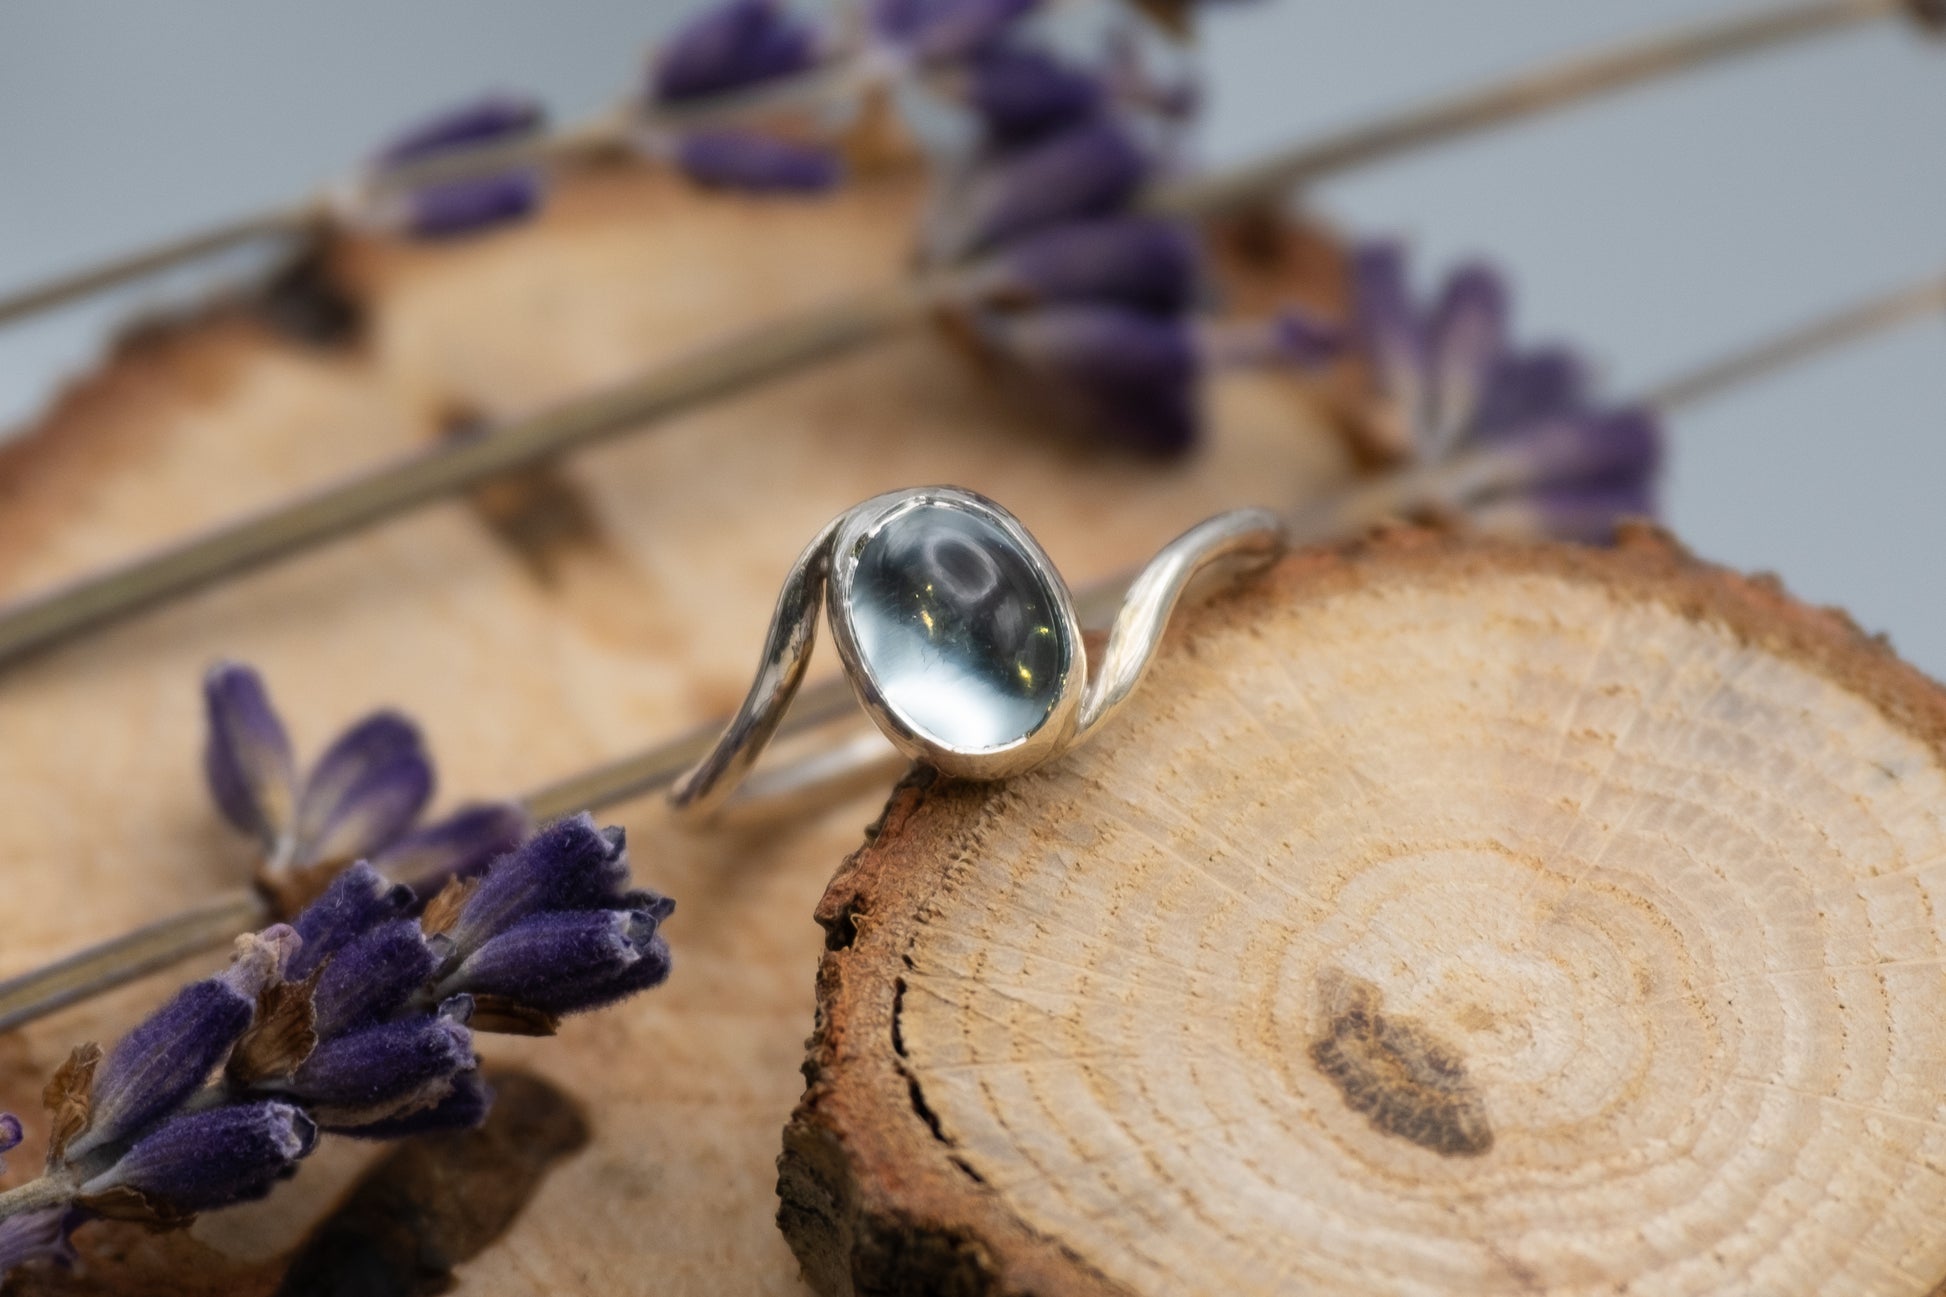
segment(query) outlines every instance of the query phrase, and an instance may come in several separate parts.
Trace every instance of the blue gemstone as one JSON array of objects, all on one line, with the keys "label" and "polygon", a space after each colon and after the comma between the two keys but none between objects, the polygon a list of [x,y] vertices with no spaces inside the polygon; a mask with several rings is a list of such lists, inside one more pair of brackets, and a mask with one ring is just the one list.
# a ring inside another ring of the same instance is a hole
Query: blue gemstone
[{"label": "blue gemstone", "polygon": [[1057,593],[1033,561],[997,522],[962,508],[922,503],[879,527],[858,549],[850,588],[849,621],[861,661],[871,671],[882,699],[912,731],[942,746],[969,752],[1006,748],[1038,731],[1058,702],[1073,658]]}]

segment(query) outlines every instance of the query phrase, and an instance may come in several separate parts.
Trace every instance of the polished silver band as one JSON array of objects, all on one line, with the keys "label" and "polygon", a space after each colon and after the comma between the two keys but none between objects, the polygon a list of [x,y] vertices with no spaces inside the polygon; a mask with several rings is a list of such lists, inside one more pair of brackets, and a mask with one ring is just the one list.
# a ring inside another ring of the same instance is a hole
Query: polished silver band
[{"label": "polished silver band", "polygon": [[822,529],[794,564],[780,593],[756,677],[740,709],[711,750],[669,789],[670,803],[683,821],[705,821],[738,802],[799,803],[890,756],[869,734],[804,757],[777,770],[752,772],[804,679],[823,601],[845,674],[859,703],[897,753],[962,779],[991,780],[1017,774],[1056,758],[1091,737],[1131,695],[1152,660],[1170,615],[1196,575],[1218,563],[1235,572],[1260,570],[1284,551],[1286,534],[1278,515],[1263,509],[1239,509],[1209,518],[1164,547],[1129,584],[1092,675],[1073,596],[1045,552],[1013,515],[983,496],[953,487],[928,487],[880,495],[852,508]]}]

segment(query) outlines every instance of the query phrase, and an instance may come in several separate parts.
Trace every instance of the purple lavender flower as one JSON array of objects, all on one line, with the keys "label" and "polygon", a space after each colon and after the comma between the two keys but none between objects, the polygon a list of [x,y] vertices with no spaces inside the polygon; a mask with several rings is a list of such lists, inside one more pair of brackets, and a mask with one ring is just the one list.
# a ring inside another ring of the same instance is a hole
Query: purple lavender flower
[{"label": "purple lavender flower", "polygon": [[732,0],[708,9],[682,28],[662,47],[651,69],[648,96],[652,103],[671,104],[732,91],[803,72],[817,62],[817,38],[809,25],[783,12],[776,0]]},{"label": "purple lavender flower", "polygon": [[386,1140],[441,1131],[476,1128],[484,1122],[493,1101],[493,1092],[477,1070],[462,1071],[455,1077],[445,1097],[435,1104],[360,1125],[335,1128],[332,1133],[364,1139]]},{"label": "purple lavender flower", "polygon": [[990,139],[1013,145],[1025,144],[1063,126],[1091,118],[1103,108],[1109,92],[1102,79],[1042,50],[1004,43],[981,51],[969,58],[956,77],[957,92],[977,116]]},{"label": "purple lavender flower", "polygon": [[1397,244],[1376,243],[1354,253],[1354,337],[1399,422],[1395,449],[1426,470],[1438,469],[1438,497],[1470,514],[1489,509],[1501,525],[1524,519],[1545,533],[1575,539],[1604,539],[1625,513],[1647,512],[1660,459],[1661,432],[1653,415],[1644,410],[1603,408],[1591,398],[1584,365],[1558,347],[1516,351],[1510,340],[1508,294],[1501,276],[1487,266],[1471,265],[1452,272],[1429,307],[1416,302],[1408,284],[1404,252]]},{"label": "purple lavender flower", "polygon": [[527,837],[532,825],[524,809],[509,801],[465,804],[446,818],[413,830],[391,841],[371,857],[374,868],[385,878],[403,884],[422,897],[431,897],[451,876],[475,873],[496,857],[514,849]]},{"label": "purple lavender flower", "polygon": [[[784,12],[776,0],[731,0],[707,10],[681,30],[664,46],[651,68],[646,98],[651,107],[678,107],[695,100],[747,90],[805,73],[823,57],[817,35],[808,24]],[[699,184],[751,192],[820,192],[836,184],[842,174],[837,154],[829,146],[774,136],[742,127],[710,127],[670,134],[653,129],[653,120],[640,139],[644,149],[664,157]]]},{"label": "purple lavender flower", "polygon": [[287,1102],[269,1101],[221,1107],[170,1118],[142,1137],[110,1167],[81,1186],[84,1199],[116,1189],[131,1190],[181,1216],[262,1197],[314,1148],[319,1127],[301,1108]]},{"label": "purple lavender flower", "polygon": [[427,159],[445,151],[501,141],[538,129],[544,122],[544,109],[528,96],[496,93],[439,113],[402,132],[386,145],[379,155],[381,164],[395,164]]},{"label": "purple lavender flower", "polygon": [[[387,195],[386,219],[420,238],[444,238],[479,232],[524,217],[538,208],[544,195],[541,174],[533,168],[518,168],[508,171],[429,184]],[[449,153],[515,140],[539,130],[545,120],[541,105],[529,98],[497,93],[436,116],[413,127],[388,144],[374,160],[373,171],[378,177]]]},{"label": "purple lavender flower", "polygon": [[227,975],[192,983],[126,1035],[102,1063],[94,1080],[91,1125],[67,1145],[67,1157],[80,1157],[94,1149],[127,1137],[174,1109],[205,1082],[251,1024],[264,978],[254,976],[239,986]]},{"label": "purple lavender flower", "polygon": [[1124,208],[1150,176],[1154,161],[1127,128],[1109,118],[1098,117],[1068,127],[1023,147],[995,149],[985,157],[950,192],[930,231],[932,260],[953,263],[1065,222],[1113,215]]},{"label": "purple lavender flower", "polygon": [[1081,414],[1115,440],[1144,451],[1164,454],[1181,452],[1193,442],[1199,422],[1196,401],[1201,365],[1191,321],[1183,317],[1163,316],[1109,306],[1068,306],[1028,312],[990,326],[1001,350],[1047,380],[1051,389],[1079,408]]},{"label": "purple lavender flower", "polygon": [[347,943],[323,964],[313,995],[316,1034],[326,1039],[384,1020],[399,1012],[434,973],[438,961],[425,940],[419,924],[409,919],[397,919],[379,924]]},{"label": "purple lavender flower", "polygon": [[1186,314],[1166,314],[1095,302],[1056,305],[1012,315],[990,314],[982,320],[988,342],[999,352],[1024,366],[1111,440],[1144,453],[1175,454],[1189,449],[1199,433],[1201,380],[1213,371],[1308,361],[1324,343],[1305,317],[1296,315],[1257,321],[1215,323]]},{"label": "purple lavender flower", "polygon": [[430,1107],[445,1099],[459,1075],[476,1066],[471,1033],[463,1023],[443,1015],[404,1018],[360,1029],[320,1043],[287,1084],[287,1092],[303,1103],[325,1130],[360,1126]]},{"label": "purple lavender flower", "polygon": [[306,844],[306,857],[315,860],[347,860],[366,855],[378,844],[397,840],[410,828],[433,794],[433,771],[417,728],[397,713],[380,712],[356,724],[329,747],[308,776],[299,800],[292,829],[294,840]]},{"label": "purple lavender flower", "polygon": [[68,1239],[78,1220],[79,1214],[62,1205],[22,1213],[0,1220],[0,1278],[16,1267],[31,1261],[50,1260],[65,1264],[71,1263],[74,1255]]},{"label": "purple lavender flower", "polygon": [[24,1129],[18,1117],[9,1112],[0,1112],[0,1173],[4,1173],[5,1167],[4,1155],[10,1152],[20,1144],[24,1137]]},{"label": "purple lavender flower", "polygon": [[624,833],[618,828],[600,829],[585,812],[544,827],[519,849],[491,864],[449,931],[434,940],[459,961],[465,959],[489,939],[531,915],[549,912],[621,907],[629,874]]},{"label": "purple lavender flower", "polygon": [[368,863],[358,862],[338,874],[324,892],[296,917],[291,925],[302,943],[290,960],[286,974],[294,980],[303,980],[373,928],[411,913],[418,901],[409,887],[390,882]]},{"label": "purple lavender flower", "polygon": [[389,849],[397,848],[402,868],[418,883],[482,867],[487,860],[511,848],[525,832],[525,818],[516,807],[504,803],[466,808],[446,821],[413,833],[413,825],[432,795],[435,776],[417,727],[395,713],[379,712],[352,725],[300,782],[287,735],[257,674],[246,666],[223,662],[208,672],[204,687],[209,726],[203,762],[212,795],[226,819],[262,844],[266,872],[274,875],[370,858],[385,866]]},{"label": "purple lavender flower", "polygon": [[[0,1220],[0,1273],[18,1262],[65,1255],[67,1233],[89,1218],[115,1217],[173,1226],[200,1212],[262,1196],[312,1150],[320,1131],[379,1139],[479,1125],[491,1101],[473,1048],[476,995],[481,1029],[545,1033],[555,1016],[608,1004],[666,978],[670,955],[657,929],[673,904],[656,892],[631,889],[623,835],[583,815],[555,824],[468,884],[449,879],[452,890],[416,922],[417,898],[363,862],[347,868],[292,922],[240,940],[237,958],[225,974],[193,984],[132,1030],[105,1058],[90,1045],[76,1051],[48,1091],[56,1134],[44,1188],[58,1205]],[[374,726],[338,748],[326,792],[358,785],[352,775],[410,747],[401,733]],[[0,1154],[20,1143],[20,1122],[0,1113]],[[261,692],[232,680],[230,690],[261,703]]]},{"label": "purple lavender flower", "polygon": [[818,192],[835,186],[843,176],[837,156],[828,148],[745,130],[719,129],[691,132],[679,138],[674,145],[674,163],[692,179],[705,186],[754,192]]},{"label": "purple lavender flower", "polygon": [[1014,240],[966,270],[960,277],[968,295],[985,306],[1016,307],[1088,302],[1124,306],[1165,316],[1187,311],[1195,302],[1201,278],[1200,252],[1193,236],[1180,224],[1151,217],[1113,216],[1065,223]]},{"label": "purple lavender flower", "polygon": [[291,816],[295,805],[295,767],[289,740],[255,671],[232,664],[221,664],[207,674],[204,684],[208,731],[204,753],[206,781],[220,811],[236,827],[273,845]]},{"label": "purple lavender flower", "polygon": [[657,933],[658,919],[651,910],[597,910],[541,913],[522,920],[482,943],[441,985],[441,992],[500,997],[556,1017],[595,1008],[661,982],[670,967],[667,945]]}]

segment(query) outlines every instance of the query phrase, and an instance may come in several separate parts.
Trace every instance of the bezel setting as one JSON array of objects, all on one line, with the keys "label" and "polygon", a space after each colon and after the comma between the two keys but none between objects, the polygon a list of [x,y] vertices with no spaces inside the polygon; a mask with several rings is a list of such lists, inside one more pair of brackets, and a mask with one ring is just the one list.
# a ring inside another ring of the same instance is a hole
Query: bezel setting
[{"label": "bezel setting", "polygon": [[[1035,766],[1067,747],[1076,733],[1088,671],[1085,647],[1072,595],[1051,559],[1018,519],[1000,505],[976,493],[958,488],[938,487],[892,493],[867,501],[848,513],[832,538],[826,600],[833,639],[859,704],[900,752],[954,777],[983,780],[1004,778]],[[986,524],[1004,540],[1040,586],[1061,643],[1063,666],[1053,685],[1053,698],[1043,719],[1019,738],[996,746],[974,748],[958,745],[928,731],[891,700],[860,640],[853,594],[861,557],[891,524],[919,512],[937,510],[964,514]]]}]

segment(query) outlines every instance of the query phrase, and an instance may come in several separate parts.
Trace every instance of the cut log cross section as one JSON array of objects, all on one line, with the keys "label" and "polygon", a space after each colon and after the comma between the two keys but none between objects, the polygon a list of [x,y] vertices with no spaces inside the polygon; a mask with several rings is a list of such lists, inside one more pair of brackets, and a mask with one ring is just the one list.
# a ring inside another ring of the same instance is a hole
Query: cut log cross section
[{"label": "cut log cross section", "polygon": [[781,1220],[815,1285],[827,1293],[1246,1294],[1930,1294],[1946,1281],[1946,981],[1935,894],[1946,889],[1946,693],[1839,617],[1691,559],[1648,532],[1605,554],[1397,532],[1337,553],[1309,553],[1186,619],[1128,713],[1083,752],[1001,787],[912,781],[821,903],[828,939],[805,1097],[784,1137]]}]

